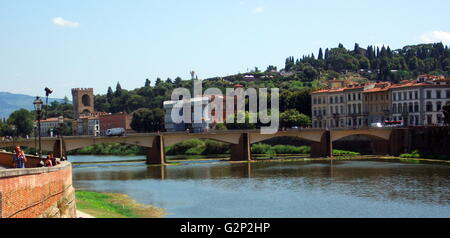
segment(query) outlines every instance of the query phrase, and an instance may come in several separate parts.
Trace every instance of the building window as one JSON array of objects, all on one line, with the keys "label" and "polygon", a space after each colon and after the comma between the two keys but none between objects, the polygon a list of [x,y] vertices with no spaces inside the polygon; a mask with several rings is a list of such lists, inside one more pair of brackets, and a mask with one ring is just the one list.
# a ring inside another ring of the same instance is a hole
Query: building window
[{"label": "building window", "polygon": [[442,109],[442,102],[437,102],[437,110],[439,113]]},{"label": "building window", "polygon": [[414,112],[419,112],[419,104],[416,102],[414,105]]},{"label": "building window", "polygon": [[393,105],[392,109],[393,113],[397,113],[397,104],[393,104]]},{"label": "building window", "polygon": [[414,108],[413,103],[409,103],[409,111],[410,113],[414,112]]},{"label": "building window", "polygon": [[446,98],[449,99],[450,99],[450,90],[447,90],[446,93]]},{"label": "building window", "polygon": [[396,93],[393,93],[393,100],[396,101],[397,100]]},{"label": "building window", "polygon": [[441,99],[441,91],[439,90],[437,91],[436,92],[436,97],[437,99]]},{"label": "building window", "polygon": [[431,99],[432,97],[432,92],[431,91],[427,91],[426,93],[427,97],[427,99]]},{"label": "building window", "polygon": [[416,92],[415,90],[415,99],[419,99],[418,94],[417,90]]},{"label": "building window", "polygon": [[431,102],[427,102],[426,107],[426,111],[428,112],[432,112],[433,110],[433,104]]},{"label": "building window", "polygon": [[430,125],[433,123],[432,120],[433,119],[432,115],[427,115],[427,124]]}]

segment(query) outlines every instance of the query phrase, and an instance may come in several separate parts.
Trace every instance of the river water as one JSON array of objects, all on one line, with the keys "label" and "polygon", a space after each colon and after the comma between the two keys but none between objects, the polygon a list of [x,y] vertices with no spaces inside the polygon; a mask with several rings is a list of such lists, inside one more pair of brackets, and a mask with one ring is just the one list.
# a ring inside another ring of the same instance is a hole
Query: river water
[{"label": "river water", "polygon": [[[175,165],[163,166],[146,166],[142,157],[82,156],[70,156],[70,162],[100,162],[96,164],[74,164],[73,175],[75,188],[92,191],[119,193],[127,194],[138,202],[164,208],[170,218],[348,218],[382,218],[450,217],[450,165],[440,164],[422,164],[374,160],[330,161],[313,161],[238,163],[223,162],[219,160],[182,162]],[[129,161],[124,163],[110,161]]]}]

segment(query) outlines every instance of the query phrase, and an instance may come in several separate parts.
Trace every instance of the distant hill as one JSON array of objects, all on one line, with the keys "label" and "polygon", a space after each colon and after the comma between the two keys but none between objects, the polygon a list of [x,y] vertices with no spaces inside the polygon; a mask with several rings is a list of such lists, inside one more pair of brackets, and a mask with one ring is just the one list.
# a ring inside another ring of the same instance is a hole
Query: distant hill
[{"label": "distant hill", "polygon": [[[32,96],[20,94],[15,94],[7,92],[0,92],[0,118],[5,118],[9,117],[10,114],[15,111],[23,108],[29,110],[34,110],[33,100],[34,101],[36,96]],[[54,101],[62,102],[65,100],[61,99],[49,98],[49,103],[50,103]],[[45,98],[41,99],[45,101]]]}]

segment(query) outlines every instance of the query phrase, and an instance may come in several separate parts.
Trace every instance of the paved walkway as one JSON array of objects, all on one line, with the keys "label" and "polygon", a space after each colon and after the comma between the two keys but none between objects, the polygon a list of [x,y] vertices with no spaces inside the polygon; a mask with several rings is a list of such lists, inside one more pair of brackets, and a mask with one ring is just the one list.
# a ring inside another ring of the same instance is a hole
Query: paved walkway
[{"label": "paved walkway", "polygon": [[77,211],[77,218],[96,218],[86,213],[82,212],[78,210]]}]

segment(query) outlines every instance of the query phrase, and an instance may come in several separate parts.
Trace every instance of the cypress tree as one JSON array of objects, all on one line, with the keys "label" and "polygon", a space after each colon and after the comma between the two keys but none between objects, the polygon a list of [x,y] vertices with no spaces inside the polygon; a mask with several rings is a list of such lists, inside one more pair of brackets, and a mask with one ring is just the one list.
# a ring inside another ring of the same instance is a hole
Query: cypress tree
[{"label": "cypress tree", "polygon": [[112,100],[114,96],[114,95],[113,91],[111,87],[108,87],[107,95],[107,99],[110,104]]},{"label": "cypress tree", "polygon": [[322,48],[319,49],[318,60],[323,60],[323,53]]},{"label": "cypress tree", "polygon": [[116,86],[115,96],[117,97],[121,96],[122,92],[122,89],[120,83],[118,82]]}]

